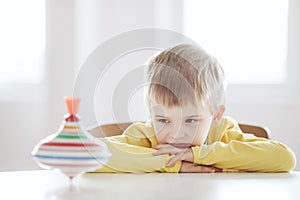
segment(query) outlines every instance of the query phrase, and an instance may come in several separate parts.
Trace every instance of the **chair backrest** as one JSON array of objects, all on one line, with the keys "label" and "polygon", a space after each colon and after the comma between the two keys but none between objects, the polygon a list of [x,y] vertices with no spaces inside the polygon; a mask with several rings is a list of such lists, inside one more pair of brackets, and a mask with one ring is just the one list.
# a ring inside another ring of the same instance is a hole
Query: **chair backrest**
[{"label": "chair backrest", "polygon": [[[133,123],[117,123],[113,124],[106,124],[98,126],[96,126],[88,130],[90,134],[94,136],[95,137],[105,137],[119,135],[123,133],[126,128],[132,124]],[[269,139],[271,133],[269,128],[265,127],[247,124],[239,124],[239,125],[241,129],[244,133],[251,133],[258,137],[261,137]]]},{"label": "chair backrest", "polygon": [[267,138],[265,139],[270,139],[271,131],[268,127],[259,126],[255,125],[245,124],[239,124],[240,129],[245,133],[251,133],[256,136],[258,137]]},{"label": "chair backrest", "polygon": [[93,127],[87,131],[92,135],[96,137],[106,137],[118,135],[121,135],[127,127],[128,127],[133,123],[117,123],[113,124],[105,124]]}]

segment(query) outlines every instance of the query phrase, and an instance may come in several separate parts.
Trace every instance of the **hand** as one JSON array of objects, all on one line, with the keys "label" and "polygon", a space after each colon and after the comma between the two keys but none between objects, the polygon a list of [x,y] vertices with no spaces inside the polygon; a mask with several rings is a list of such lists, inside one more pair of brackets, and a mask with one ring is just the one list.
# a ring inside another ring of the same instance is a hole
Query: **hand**
[{"label": "hand", "polygon": [[208,166],[195,164],[190,162],[187,162],[183,161],[179,172],[184,173],[207,173],[222,172],[222,169],[212,166]]},{"label": "hand", "polygon": [[172,155],[174,155],[169,161],[167,164],[167,167],[171,167],[175,165],[178,161],[182,160],[183,161],[193,162],[194,161],[194,157],[193,152],[191,148],[177,148],[169,144],[161,144],[154,147],[153,148],[159,151],[157,151],[153,153],[154,156],[167,154],[171,156]]}]

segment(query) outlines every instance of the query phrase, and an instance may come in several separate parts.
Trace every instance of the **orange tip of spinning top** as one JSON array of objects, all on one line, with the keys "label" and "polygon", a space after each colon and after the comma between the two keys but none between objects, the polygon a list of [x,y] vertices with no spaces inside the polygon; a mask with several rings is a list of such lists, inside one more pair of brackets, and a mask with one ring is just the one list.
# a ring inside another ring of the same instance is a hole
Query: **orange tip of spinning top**
[{"label": "orange tip of spinning top", "polygon": [[76,115],[78,112],[80,100],[80,98],[76,97],[66,96],[68,97],[64,97],[65,101],[67,106],[68,112],[70,115]]}]

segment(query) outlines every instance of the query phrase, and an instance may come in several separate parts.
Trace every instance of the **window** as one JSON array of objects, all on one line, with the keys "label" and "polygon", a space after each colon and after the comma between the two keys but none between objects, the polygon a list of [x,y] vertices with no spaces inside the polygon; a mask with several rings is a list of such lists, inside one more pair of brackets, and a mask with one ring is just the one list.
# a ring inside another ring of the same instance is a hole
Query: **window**
[{"label": "window", "polygon": [[208,52],[216,57],[220,62],[224,68],[227,77],[228,83],[245,84],[280,84],[285,80],[286,72],[287,39],[288,19],[288,0],[280,0],[276,1],[270,0],[245,0],[241,1],[237,0],[198,0],[200,1],[184,0],[184,34],[198,43]]},{"label": "window", "polygon": [[0,41],[0,84],[2,85],[14,83],[36,83],[41,81],[43,69],[41,66],[43,53],[45,46],[45,2],[42,0],[7,0],[3,1],[0,1],[0,22],[1,26]]}]

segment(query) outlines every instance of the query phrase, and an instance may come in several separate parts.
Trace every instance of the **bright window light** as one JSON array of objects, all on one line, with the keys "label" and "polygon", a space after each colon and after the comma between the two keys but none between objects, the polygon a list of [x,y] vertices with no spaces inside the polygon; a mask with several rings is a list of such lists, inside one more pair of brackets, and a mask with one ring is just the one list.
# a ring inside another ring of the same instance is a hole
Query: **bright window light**
[{"label": "bright window light", "polygon": [[0,23],[1,27],[0,34],[0,84],[27,82],[34,83],[41,81],[43,69],[42,66],[42,57],[45,46],[45,4],[44,0],[0,0]]},{"label": "bright window light", "polygon": [[196,1],[188,0],[184,0],[184,34],[194,40],[208,52],[216,57],[220,62],[224,68],[229,83],[240,84],[280,84],[285,80],[286,70],[287,39],[288,7],[288,0],[225,0],[200,0]]}]

